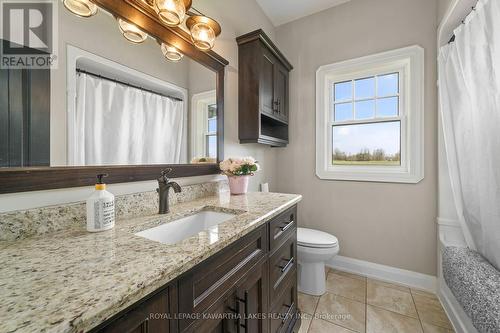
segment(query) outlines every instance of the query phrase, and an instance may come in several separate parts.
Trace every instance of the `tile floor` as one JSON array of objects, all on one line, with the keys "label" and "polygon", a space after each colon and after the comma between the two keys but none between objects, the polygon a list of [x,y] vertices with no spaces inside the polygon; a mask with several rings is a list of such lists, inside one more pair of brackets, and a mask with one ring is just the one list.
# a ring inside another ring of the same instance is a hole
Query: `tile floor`
[{"label": "tile floor", "polygon": [[350,333],[354,332],[367,333],[454,333],[453,329],[437,297],[433,294],[399,285],[384,282],[356,275],[335,270],[330,270],[327,275],[327,291],[321,298],[298,293],[299,307],[303,314],[302,322],[299,333]]}]

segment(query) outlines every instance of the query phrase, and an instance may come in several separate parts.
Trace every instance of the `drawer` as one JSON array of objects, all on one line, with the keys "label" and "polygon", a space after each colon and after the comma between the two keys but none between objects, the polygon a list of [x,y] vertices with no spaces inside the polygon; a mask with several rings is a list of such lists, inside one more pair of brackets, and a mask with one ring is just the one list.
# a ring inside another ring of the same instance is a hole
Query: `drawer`
[{"label": "drawer", "polygon": [[275,333],[290,332],[297,320],[297,303],[296,274],[296,270],[294,270],[292,275],[286,279],[286,284],[282,290],[281,294],[279,295],[271,312],[270,321],[270,333]]},{"label": "drawer", "polygon": [[280,214],[269,222],[269,248],[271,252],[278,248],[287,238],[291,233],[296,233],[297,221],[297,206],[293,206],[284,212]]},{"label": "drawer", "polygon": [[[267,237],[266,226],[264,225],[240,239],[198,265],[180,278],[178,287],[179,303],[179,312],[186,314],[201,314],[219,300],[225,298],[242,276],[254,265],[267,254]],[[179,324],[181,331],[189,326],[195,316],[189,316],[192,318],[181,319]]]},{"label": "drawer", "polygon": [[282,288],[288,278],[296,269],[297,264],[296,247],[296,242],[297,236],[294,231],[285,241],[270,257],[269,261],[270,283],[270,300],[275,300],[277,295]]}]

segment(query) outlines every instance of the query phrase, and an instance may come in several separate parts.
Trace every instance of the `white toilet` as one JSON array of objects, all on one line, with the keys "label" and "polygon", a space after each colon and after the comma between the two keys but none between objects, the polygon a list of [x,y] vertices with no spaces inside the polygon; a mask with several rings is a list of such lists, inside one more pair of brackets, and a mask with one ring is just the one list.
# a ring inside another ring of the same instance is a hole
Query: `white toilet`
[{"label": "white toilet", "polygon": [[305,228],[298,228],[297,233],[298,276],[298,291],[311,295],[319,296],[325,293],[326,280],[325,271],[325,263],[339,253],[339,245],[336,237],[328,233],[317,230]]}]

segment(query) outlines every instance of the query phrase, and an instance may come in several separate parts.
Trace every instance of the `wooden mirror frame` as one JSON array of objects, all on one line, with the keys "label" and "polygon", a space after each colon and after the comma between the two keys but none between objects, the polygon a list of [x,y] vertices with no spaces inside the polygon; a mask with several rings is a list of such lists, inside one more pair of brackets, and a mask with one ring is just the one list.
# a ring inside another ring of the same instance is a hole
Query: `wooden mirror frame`
[{"label": "wooden mirror frame", "polygon": [[[110,175],[106,179],[106,183],[119,183],[152,180],[157,179],[163,169],[169,168],[173,169],[168,176],[174,178],[216,174],[220,171],[217,163],[210,164],[194,164],[119,166],[52,167],[40,167],[10,168],[0,169],[0,194],[84,186],[95,185],[96,174],[106,173]],[[93,0],[101,9],[135,24],[151,36],[176,47],[185,55],[210,69],[216,73],[217,135],[217,143],[218,161],[223,160],[224,140],[224,83],[225,67],[229,62],[213,51],[204,52],[199,50],[193,45],[189,34],[181,28],[175,27],[168,27],[161,22],[154,11],[143,0]],[[118,34],[116,38],[122,38]]]}]

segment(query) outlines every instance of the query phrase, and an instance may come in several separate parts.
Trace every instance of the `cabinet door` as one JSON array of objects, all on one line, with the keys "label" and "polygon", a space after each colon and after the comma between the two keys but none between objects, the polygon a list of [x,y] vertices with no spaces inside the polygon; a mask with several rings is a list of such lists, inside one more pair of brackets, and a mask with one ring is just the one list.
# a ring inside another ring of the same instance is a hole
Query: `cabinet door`
[{"label": "cabinet door", "polygon": [[274,86],[276,109],[278,118],[284,121],[288,121],[288,101],[289,97],[288,94],[289,74],[287,70],[284,66],[279,63],[275,63],[275,76]]},{"label": "cabinet door", "polygon": [[0,167],[14,167],[49,166],[50,157],[50,70],[40,69],[35,70],[25,69],[0,69]]},{"label": "cabinet door", "polygon": [[260,263],[253,267],[243,280],[237,287],[236,294],[236,301],[240,303],[238,309],[240,314],[236,323],[240,328],[239,332],[252,333],[264,333],[268,332],[268,322],[267,318],[268,310],[268,291],[269,285],[268,280],[268,268],[267,261],[261,261]]},{"label": "cabinet door", "polygon": [[219,301],[214,304],[195,321],[190,327],[183,331],[183,333],[196,333],[200,332],[209,333],[235,333],[239,332],[237,329],[237,304],[236,302],[237,298],[235,293],[233,293],[225,299]]},{"label": "cabinet door", "polygon": [[276,61],[274,57],[270,52],[263,48],[262,49],[261,61],[260,78],[260,106],[261,112],[266,114],[273,115],[275,112],[276,108],[275,91],[274,93],[275,85],[275,63]]}]

